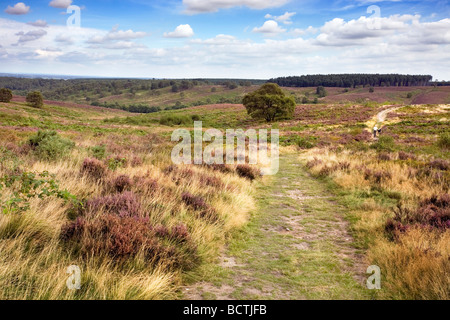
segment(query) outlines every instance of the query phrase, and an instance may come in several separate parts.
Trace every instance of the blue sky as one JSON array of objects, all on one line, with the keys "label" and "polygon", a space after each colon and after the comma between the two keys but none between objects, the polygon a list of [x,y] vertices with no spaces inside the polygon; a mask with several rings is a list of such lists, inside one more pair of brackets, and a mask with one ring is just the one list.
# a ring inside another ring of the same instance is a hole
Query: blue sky
[{"label": "blue sky", "polygon": [[[2,1],[0,5],[0,72],[17,73],[36,73],[123,77],[187,78],[195,77],[234,78],[260,78],[317,73],[340,73],[345,72],[430,74],[439,79],[450,80],[450,1],[429,0],[425,1],[369,1],[365,0],[347,1],[271,0],[183,0],[155,1],[133,0],[126,1],[106,0],[88,1],[72,0]],[[71,15],[66,12],[68,5],[80,7],[80,27],[67,27],[67,20]]]}]

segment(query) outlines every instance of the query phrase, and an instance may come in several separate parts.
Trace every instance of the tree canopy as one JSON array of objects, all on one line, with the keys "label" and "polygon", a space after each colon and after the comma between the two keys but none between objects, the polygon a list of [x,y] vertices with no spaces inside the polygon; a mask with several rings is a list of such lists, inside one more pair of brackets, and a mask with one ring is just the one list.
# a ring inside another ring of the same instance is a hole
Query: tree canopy
[{"label": "tree canopy", "polygon": [[34,91],[27,94],[26,100],[32,107],[39,108],[43,107],[43,98],[42,94],[38,91]]},{"label": "tree canopy", "polygon": [[295,110],[295,100],[291,97],[286,97],[284,93],[277,84],[267,83],[262,86],[257,90],[246,95],[243,100],[243,103],[248,113],[252,118],[259,119],[264,119],[268,122],[283,118],[287,119],[292,118]]},{"label": "tree canopy", "polygon": [[412,75],[390,74],[330,74],[326,75],[309,75],[286,77],[282,77],[274,79],[271,79],[267,82],[275,83],[284,87],[315,87],[319,86],[330,87],[345,87],[347,88],[359,86],[369,86],[373,87],[392,86],[427,86],[431,84],[432,76],[430,75]]},{"label": "tree canopy", "polygon": [[13,95],[11,90],[6,88],[1,88],[0,91],[0,102],[4,102],[9,103],[11,100],[13,96]]}]

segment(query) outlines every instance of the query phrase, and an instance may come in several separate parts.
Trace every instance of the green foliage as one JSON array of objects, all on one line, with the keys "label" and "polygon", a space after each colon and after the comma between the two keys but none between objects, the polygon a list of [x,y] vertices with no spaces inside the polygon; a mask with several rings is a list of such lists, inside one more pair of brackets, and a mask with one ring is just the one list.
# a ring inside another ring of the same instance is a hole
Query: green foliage
[{"label": "green foliage", "polygon": [[391,136],[381,136],[376,143],[373,144],[369,147],[378,151],[384,151],[391,152],[395,150],[396,148],[396,146],[394,140]]},{"label": "green foliage", "polygon": [[43,106],[43,98],[42,94],[38,91],[34,91],[27,94],[26,101],[33,107],[38,108],[42,108]]},{"label": "green foliage", "polygon": [[184,115],[178,115],[172,114],[170,115],[165,115],[160,118],[159,123],[162,125],[170,126],[183,125],[191,125],[193,122],[192,118],[188,116]]},{"label": "green foliage", "polygon": [[373,93],[375,91],[374,88],[375,87],[370,87],[369,90],[370,93]]},{"label": "green foliage", "polygon": [[55,131],[39,131],[38,133],[30,138],[28,142],[38,157],[44,160],[55,160],[65,156],[74,148],[75,144],[71,140],[60,137]]},{"label": "green foliage", "polygon": [[126,164],[127,160],[126,158],[115,157],[113,158],[108,159],[107,164],[109,169],[113,171],[117,170],[117,169],[121,168]]},{"label": "green foliage", "polygon": [[104,158],[106,153],[106,149],[105,145],[101,145],[99,146],[95,146],[90,148],[90,150],[93,156],[94,157],[100,160]]},{"label": "green foliage", "polygon": [[446,133],[441,134],[438,140],[438,146],[443,149],[450,149],[450,133],[446,132]]},{"label": "green foliage", "polygon": [[322,86],[318,86],[316,90],[316,94],[317,94],[319,98],[325,97],[327,94],[327,93],[324,87]]},{"label": "green foliage", "polygon": [[264,119],[268,122],[274,121],[276,119],[292,119],[295,109],[295,100],[291,97],[286,97],[284,93],[278,85],[270,83],[266,83],[257,90],[245,96],[243,100],[243,103],[246,108],[248,113],[252,118],[259,119]]},{"label": "green foliage", "polygon": [[29,172],[17,173],[6,175],[0,178],[0,192],[2,192],[6,189],[10,189],[12,191],[12,195],[7,201],[0,203],[0,211],[3,214],[18,213],[28,210],[30,206],[30,199],[35,198],[44,199],[50,197],[55,197],[69,201],[78,202],[76,197],[68,192],[67,190],[60,190],[54,175],[49,174],[47,171],[38,174]]},{"label": "green foliage", "polygon": [[13,95],[11,90],[6,88],[1,88],[0,91],[0,102],[4,102],[9,103],[11,100],[13,96]]},{"label": "green foliage", "polygon": [[409,98],[407,99],[412,98],[413,94],[414,93],[410,92],[407,94],[407,98]]}]

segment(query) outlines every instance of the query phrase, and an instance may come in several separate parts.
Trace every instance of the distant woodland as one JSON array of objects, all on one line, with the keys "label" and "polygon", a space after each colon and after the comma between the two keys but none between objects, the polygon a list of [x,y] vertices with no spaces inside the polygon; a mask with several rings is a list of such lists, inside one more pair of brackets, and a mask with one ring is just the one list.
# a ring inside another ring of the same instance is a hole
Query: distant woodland
[{"label": "distant woodland", "polygon": [[317,86],[332,87],[354,88],[358,86],[383,87],[386,86],[427,86],[431,85],[432,75],[412,75],[390,74],[331,74],[327,75],[309,75],[285,77],[271,79],[268,81],[284,87],[315,87]]}]

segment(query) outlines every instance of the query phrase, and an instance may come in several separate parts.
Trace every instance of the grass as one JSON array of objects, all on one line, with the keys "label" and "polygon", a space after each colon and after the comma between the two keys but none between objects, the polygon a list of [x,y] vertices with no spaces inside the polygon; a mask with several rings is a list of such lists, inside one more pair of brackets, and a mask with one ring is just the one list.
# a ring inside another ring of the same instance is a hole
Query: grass
[{"label": "grass", "polygon": [[[248,212],[253,208],[253,185],[248,179],[240,178],[232,167],[228,173],[213,171],[205,167],[184,167],[170,174],[164,172],[170,161],[171,142],[167,139],[166,130],[142,127],[127,128],[103,122],[116,113],[112,111],[98,112],[98,108],[79,109],[82,120],[73,114],[63,115],[60,109],[46,105],[43,109],[50,113],[44,121],[58,126],[58,133],[38,131],[36,127],[9,127],[11,117],[2,120],[0,177],[5,181],[0,190],[0,205],[14,209],[0,214],[0,282],[2,299],[167,299],[174,298],[184,273],[214,259],[225,244],[232,230],[241,226],[248,220]],[[140,210],[122,209],[133,218],[122,218],[115,213],[107,213],[102,209],[92,215],[85,210],[88,203],[113,196],[118,192],[131,192],[136,195]],[[102,240],[96,238],[97,233],[89,232],[107,222],[113,228],[137,228],[133,219],[145,222],[158,233],[144,232],[141,238],[127,229],[111,232],[110,237]],[[214,221],[208,220],[194,208],[184,204],[182,196],[186,191],[202,200],[217,215]],[[82,288],[77,291],[67,290],[67,268],[72,265],[78,265],[82,272]],[[93,155],[102,170],[82,170],[85,160]],[[24,181],[33,189],[23,189],[13,177],[25,171],[30,173]],[[189,240],[176,246],[173,230],[187,236]],[[17,112],[17,104],[1,104],[7,115]],[[187,265],[178,261],[186,253],[199,257]],[[20,120],[39,117],[24,106]],[[108,244],[109,239],[119,239],[125,235],[129,236],[129,241]],[[142,243],[137,251],[127,251],[131,242]],[[47,171],[51,181],[37,175]],[[76,126],[81,120],[87,129]],[[71,234],[66,230],[81,230]],[[122,223],[115,223],[120,218]],[[19,193],[15,190],[26,190]]]},{"label": "grass", "polygon": [[[387,237],[386,226],[398,204],[406,205],[413,210],[430,197],[448,193],[448,109],[437,105],[408,106],[391,113],[384,125],[381,139],[373,141],[367,125],[386,105],[361,100],[361,103],[299,105],[293,120],[276,122],[273,127],[280,130],[284,154],[279,175],[270,179],[249,181],[254,175],[247,169],[182,166],[169,169],[173,126],[185,126],[191,130],[194,118],[203,121],[203,128],[267,128],[265,123],[251,119],[241,104],[208,105],[141,115],[115,110],[55,102],[40,109],[30,108],[23,102],[0,103],[0,177],[5,181],[16,181],[0,190],[1,206],[22,202],[19,180],[10,178],[25,173],[35,174],[34,179],[24,179],[36,185],[37,194],[27,197],[25,206],[16,206],[18,212],[0,215],[0,299],[169,299],[182,297],[180,289],[188,283],[208,280],[212,285],[204,284],[202,299],[217,299],[228,297],[242,299],[352,299],[375,298],[404,299],[448,299],[448,231],[436,231],[411,225],[394,239]],[[125,212],[158,232],[142,232],[142,239],[136,236],[141,230],[132,221],[112,215],[101,221],[102,214],[113,211],[108,198],[130,192],[136,196],[138,209]],[[53,157],[42,157],[30,147],[29,140],[40,131],[56,131],[48,141],[49,151],[62,150],[58,141],[71,141],[71,147]],[[378,264],[382,270],[382,290],[376,294],[363,288],[361,276],[369,264]],[[130,236],[123,246],[108,247],[107,241],[100,241],[88,232],[106,223],[113,225],[112,239],[121,234]],[[67,267],[78,264],[82,271],[82,290],[72,292],[66,288]],[[77,217],[84,231],[66,243],[61,237],[66,226],[76,226]],[[187,251],[198,258],[191,266],[174,266]],[[190,240],[177,247],[171,234],[184,234],[185,227]],[[105,204],[99,212],[89,213],[84,206],[94,201]],[[299,97],[308,94],[308,88],[290,88]],[[118,233],[117,218],[130,227]],[[139,242],[139,250],[129,252],[129,242]],[[44,180],[50,178],[58,187],[50,190]],[[100,170],[82,170],[87,161]],[[160,119],[186,119],[190,121],[170,121],[161,126]],[[221,265],[216,262],[226,248],[227,255]],[[158,244],[158,250],[149,251],[151,240]],[[112,247],[124,256],[111,256]],[[235,94],[218,88],[216,94]],[[105,244],[92,251],[91,243]],[[343,94],[349,97],[356,92],[351,91]],[[355,240],[345,241],[347,234]],[[50,176],[38,177],[46,171]],[[328,99],[336,92],[330,90]]]},{"label": "grass", "polygon": [[[202,296],[214,299],[223,296],[224,288],[233,287],[227,293],[229,298],[242,299],[365,299],[370,297],[370,293],[354,275],[366,272],[358,267],[353,255],[356,251],[349,242],[343,245],[337,245],[335,238],[328,235],[338,228],[335,223],[344,223],[345,209],[332,204],[334,199],[321,183],[312,178],[303,170],[296,166],[297,160],[295,154],[282,156],[280,173],[269,181],[259,183],[257,190],[257,208],[251,221],[242,229],[235,231],[224,257],[236,261],[237,266],[223,269],[215,264],[206,265],[201,275],[192,275],[193,279],[210,280],[211,286],[196,288]],[[338,238],[345,236],[338,231]],[[295,196],[300,195],[301,201]],[[301,195],[296,193],[301,189]]]}]

